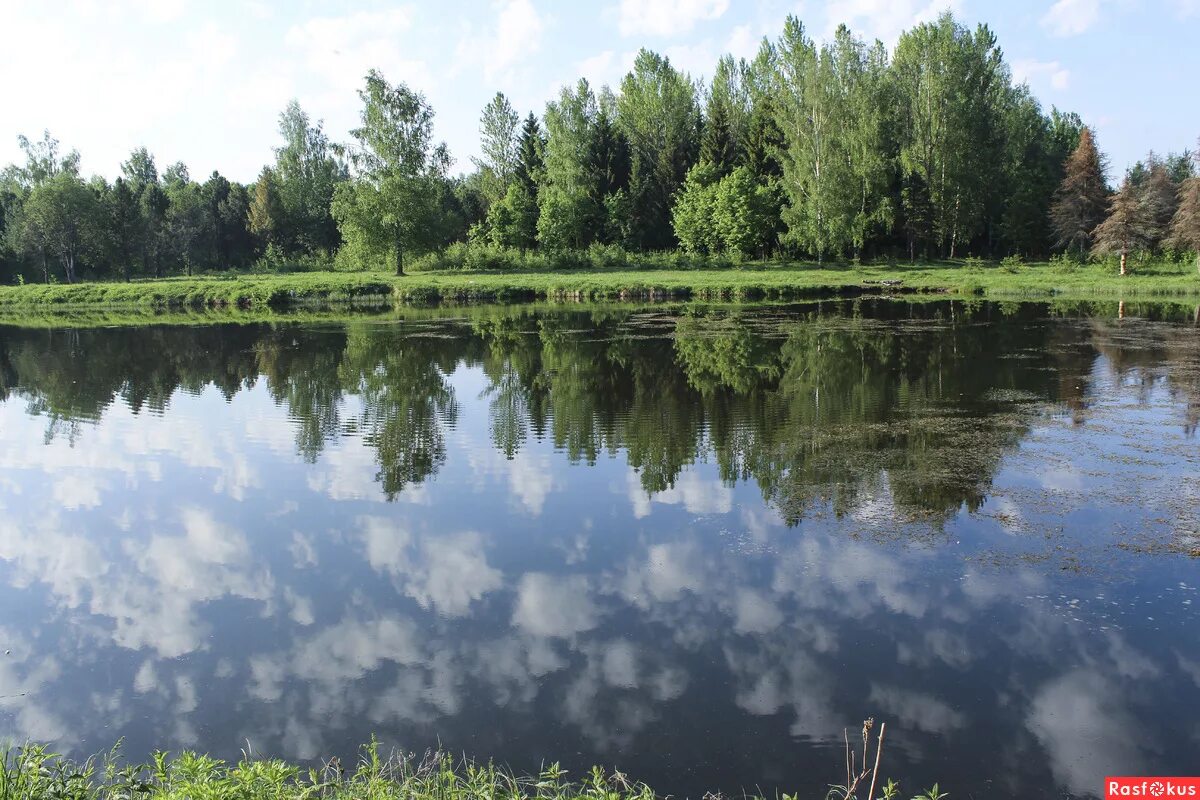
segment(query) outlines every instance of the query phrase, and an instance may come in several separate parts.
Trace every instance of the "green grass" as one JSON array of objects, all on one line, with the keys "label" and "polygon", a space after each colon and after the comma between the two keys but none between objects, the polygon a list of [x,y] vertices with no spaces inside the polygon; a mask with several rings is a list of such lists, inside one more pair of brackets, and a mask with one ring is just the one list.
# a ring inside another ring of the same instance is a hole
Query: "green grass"
[{"label": "green grass", "polygon": [[1142,265],[1131,276],[1119,277],[1109,265],[1087,265],[1070,268],[1044,263],[1000,266],[964,263],[862,267],[755,262],[741,267],[694,269],[631,269],[560,271],[430,271],[399,277],[377,272],[351,273],[328,272],[181,278],[119,282],[10,286],[0,287],[0,307],[219,308],[282,308],[324,303],[482,301],[667,299],[730,300],[793,299],[886,291],[955,294],[1017,299],[1057,298],[1098,299],[1200,298],[1200,276],[1190,264]]},{"label": "green grass", "polygon": [[[103,757],[78,762],[55,755],[39,744],[7,749],[0,761],[0,800],[622,800],[652,800],[665,796],[617,771],[609,772],[597,767],[573,781],[556,763],[533,776],[518,776],[491,763],[456,760],[444,754],[428,754],[420,760],[410,755],[382,756],[376,743],[363,747],[358,764],[344,765],[333,759],[319,768],[304,768],[279,760],[244,757],[236,765],[188,751],[173,757],[159,752],[146,764],[123,763],[116,749]],[[896,783],[878,784],[885,798],[900,798]],[[865,789],[866,770],[849,778],[850,785]],[[848,793],[843,787],[832,786],[826,797],[845,798]],[[945,797],[934,789],[914,798]],[[784,795],[785,800],[796,800],[796,795]]]}]

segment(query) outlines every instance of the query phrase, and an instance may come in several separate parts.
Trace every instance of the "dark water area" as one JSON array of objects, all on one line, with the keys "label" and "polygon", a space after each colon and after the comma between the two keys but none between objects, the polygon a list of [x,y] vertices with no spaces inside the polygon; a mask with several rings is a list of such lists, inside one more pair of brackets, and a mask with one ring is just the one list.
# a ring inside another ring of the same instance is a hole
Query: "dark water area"
[{"label": "dark water area", "polygon": [[233,758],[249,743],[256,754],[296,759],[349,756],[374,733],[385,746],[420,752],[436,746],[529,771],[557,759],[575,776],[594,763],[616,767],[668,794],[783,790],[815,798],[843,777],[842,735],[870,715],[889,724],[882,773],[899,779],[907,797],[937,780],[953,797],[1097,795],[1104,775],[1189,774],[1200,766],[1200,332],[1190,314],[1075,312],[1039,305],[864,300],[789,306],[459,309],[323,322],[59,329],[0,328],[0,736],[42,740],[76,756],[105,750],[122,736],[128,757],[190,747]]}]

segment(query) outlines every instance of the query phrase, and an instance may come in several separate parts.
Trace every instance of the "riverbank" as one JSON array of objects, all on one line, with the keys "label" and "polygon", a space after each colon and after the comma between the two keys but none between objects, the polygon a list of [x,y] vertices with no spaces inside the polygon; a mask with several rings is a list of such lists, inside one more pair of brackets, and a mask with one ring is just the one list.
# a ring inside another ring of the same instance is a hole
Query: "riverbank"
[{"label": "riverbank", "polygon": [[1200,298],[1200,278],[1189,265],[1159,264],[1123,278],[1104,265],[1086,265],[1069,269],[1047,264],[997,266],[948,263],[916,266],[838,267],[757,264],[744,268],[691,270],[637,270],[557,272],[424,272],[399,277],[382,273],[317,272],[255,275],[206,276],[120,282],[9,286],[0,287],[0,308],[28,307],[275,308],[324,303],[362,303],[396,301],[417,303],[478,302],[695,299],[700,300],[780,300],[873,293],[932,293],[1019,299],[1056,298]]},{"label": "riverbank", "polygon": [[[363,747],[357,764],[345,764],[333,759],[320,768],[306,768],[280,760],[247,758],[235,764],[185,751],[173,757],[161,752],[148,764],[123,763],[117,751],[81,762],[55,755],[39,744],[7,749],[0,760],[0,796],[25,800],[109,800],[113,798],[171,800],[193,800],[197,798],[237,798],[244,800],[352,800],[393,798],[407,800],[650,800],[668,796],[615,770],[610,772],[595,766],[587,774],[571,777],[555,763],[536,775],[520,776],[493,764],[454,759],[444,754],[429,754],[419,759],[407,754],[384,757],[376,743]],[[886,797],[899,797],[897,789],[881,780],[878,785]],[[944,797],[934,789],[913,799]],[[752,795],[742,795],[747,800],[760,800]]]}]

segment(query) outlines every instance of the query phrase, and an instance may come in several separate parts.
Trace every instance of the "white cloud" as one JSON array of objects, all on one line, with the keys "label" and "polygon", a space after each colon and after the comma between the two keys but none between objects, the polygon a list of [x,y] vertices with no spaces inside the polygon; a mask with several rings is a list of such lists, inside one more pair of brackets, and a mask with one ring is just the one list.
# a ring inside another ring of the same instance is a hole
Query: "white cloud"
[{"label": "white cloud", "polygon": [[389,80],[410,82],[419,88],[426,88],[432,81],[432,74],[423,60],[402,57],[412,49],[402,44],[413,25],[412,7],[401,6],[393,9],[374,11],[361,11],[338,17],[314,17],[289,29],[284,42],[299,53],[310,72],[323,76],[338,96],[359,87],[365,74],[372,68],[379,69]]},{"label": "white cloud", "polygon": [[543,21],[530,0],[508,0],[499,5],[493,45],[489,48],[485,63],[485,74],[489,77],[510,68],[539,49],[541,37],[544,27]]},{"label": "white cloud", "polygon": [[1047,85],[1054,90],[1067,90],[1070,85],[1070,71],[1061,66],[1060,62],[1054,61],[1043,62],[1031,59],[1013,61],[1012,72],[1017,83],[1026,83],[1040,87]]},{"label": "white cloud", "polygon": [[719,19],[729,7],[729,0],[621,0],[619,11],[619,28],[622,35],[627,36],[639,35],[670,36],[682,34],[691,30],[697,22]]},{"label": "white cloud", "polygon": [[696,472],[689,471],[681,474],[671,488],[651,495],[642,487],[640,480],[635,472],[631,471],[627,474],[627,496],[633,508],[634,516],[640,519],[650,514],[652,502],[673,505],[682,504],[687,512],[698,515],[728,513],[732,510],[733,490],[718,480],[705,480]]},{"label": "white cloud", "polygon": [[[637,53],[632,50],[619,53],[613,50],[606,50],[576,63],[570,75],[586,78],[594,90],[606,85],[614,88],[618,87],[625,74],[631,70]],[[557,84],[549,94],[556,96],[558,92]],[[575,77],[568,79],[573,84]]]},{"label": "white cloud", "polygon": [[541,573],[530,573],[523,576],[519,585],[516,603],[513,614],[513,624],[537,636],[566,638],[595,627],[599,619],[599,611],[591,599],[587,580],[582,576],[558,577]]},{"label": "white cloud", "polygon": [[1067,37],[1082,34],[1092,27],[1099,20],[1100,0],[1057,0],[1042,19],[1042,23],[1054,36]]},{"label": "white cloud", "polygon": [[451,75],[461,74],[466,66],[482,67],[484,78],[489,83],[511,84],[520,83],[516,71],[528,58],[539,51],[546,22],[530,0],[498,0],[492,4],[496,17],[481,33],[468,23],[455,49],[454,65],[449,70]]},{"label": "white cloud", "polygon": [[[1148,765],[1137,743],[1153,741],[1123,703],[1125,693],[1103,676],[1087,670],[1075,670],[1050,681],[1038,689],[1032,698],[1025,725],[1040,741],[1050,758],[1050,767],[1055,778],[1073,792],[1083,794],[1094,791],[1095,776],[1103,774],[1127,775],[1148,774],[1144,770]],[[1080,736],[1081,731],[1089,732],[1088,736]]]},{"label": "white cloud", "polygon": [[894,686],[888,686],[872,683],[868,702],[898,718],[906,727],[927,732],[945,734],[963,727],[967,721],[965,716],[941,700],[930,694]]},{"label": "white cloud", "polygon": [[889,46],[894,45],[902,32],[916,25],[934,20],[945,11],[960,13],[962,5],[961,0],[848,0],[844,2],[830,3],[827,8],[826,28],[824,35],[829,38],[841,23],[847,24],[856,35],[869,42],[878,39]]},{"label": "white cloud", "polygon": [[368,561],[374,569],[390,574],[394,579],[398,589],[414,599],[424,608],[449,616],[464,616],[472,603],[502,584],[501,572],[488,565],[484,552],[484,538],[474,531],[434,536],[416,536],[382,517],[361,517],[359,523]]}]

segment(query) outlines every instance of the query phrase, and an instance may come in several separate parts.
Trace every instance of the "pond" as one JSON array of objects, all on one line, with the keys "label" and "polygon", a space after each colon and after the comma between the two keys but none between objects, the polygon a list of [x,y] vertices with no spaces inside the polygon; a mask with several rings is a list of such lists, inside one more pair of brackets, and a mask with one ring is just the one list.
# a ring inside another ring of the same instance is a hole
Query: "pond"
[{"label": "pond", "polygon": [[1185,309],[1092,307],[862,299],[782,306],[498,307],[394,311],[345,319],[128,327],[0,327],[0,734],[86,757],[122,740],[128,758],[189,747],[233,758],[243,750],[291,759],[350,758],[368,737],[413,752],[439,747],[529,771],[557,759],[575,776],[594,763],[612,766],[673,795],[788,791],[815,798],[844,775],[842,740],[869,716],[888,724],[882,771],[913,793],[937,780],[955,796],[1097,794],[1105,774],[1187,774],[1200,742],[1200,332]]}]

